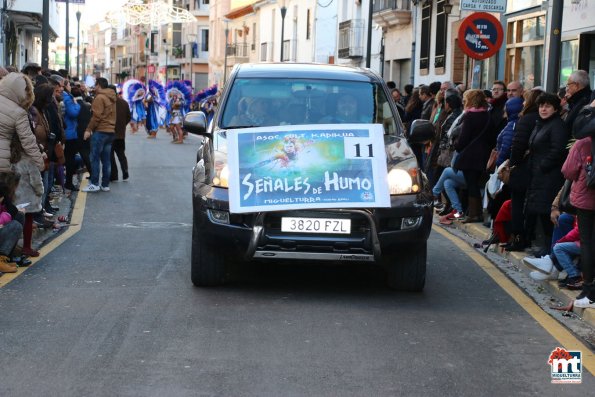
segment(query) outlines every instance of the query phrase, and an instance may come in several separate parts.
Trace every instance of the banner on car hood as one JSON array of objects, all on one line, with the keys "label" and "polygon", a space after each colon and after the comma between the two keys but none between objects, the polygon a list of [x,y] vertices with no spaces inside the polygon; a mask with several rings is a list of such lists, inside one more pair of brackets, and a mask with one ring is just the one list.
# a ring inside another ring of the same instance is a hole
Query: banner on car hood
[{"label": "banner on car hood", "polygon": [[386,157],[382,126],[378,124],[344,124],[340,125],[324,125],[284,126],[228,130],[229,203],[231,213],[240,213],[297,209],[390,207],[390,196],[388,191]]}]

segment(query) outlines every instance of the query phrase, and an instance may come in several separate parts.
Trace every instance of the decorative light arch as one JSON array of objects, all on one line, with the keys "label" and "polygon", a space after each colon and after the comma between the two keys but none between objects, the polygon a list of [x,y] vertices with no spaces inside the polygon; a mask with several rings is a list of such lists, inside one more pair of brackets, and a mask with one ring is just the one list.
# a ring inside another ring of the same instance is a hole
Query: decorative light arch
[{"label": "decorative light arch", "polygon": [[106,14],[106,21],[113,25],[118,25],[122,22],[131,25],[148,25],[155,29],[164,24],[171,23],[180,23],[195,22],[196,18],[189,12],[185,9],[168,5],[161,0],[149,0],[146,3],[141,0],[130,0],[118,9],[110,11]]}]

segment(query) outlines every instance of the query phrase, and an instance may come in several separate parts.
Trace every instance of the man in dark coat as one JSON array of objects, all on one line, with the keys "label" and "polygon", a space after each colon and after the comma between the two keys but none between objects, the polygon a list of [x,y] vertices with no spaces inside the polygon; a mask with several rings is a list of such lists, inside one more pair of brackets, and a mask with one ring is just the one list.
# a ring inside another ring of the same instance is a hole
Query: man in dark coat
[{"label": "man in dark coat", "polygon": [[588,73],[583,70],[576,70],[569,77],[566,84],[566,96],[569,107],[569,109],[566,115],[564,122],[569,133],[573,133],[573,124],[582,108],[590,103],[591,92],[590,85],[590,79]]},{"label": "man in dark coat", "polygon": [[[129,105],[119,94],[116,99],[116,114],[115,137],[112,145],[111,158],[111,181],[118,181],[118,170],[116,160],[116,155],[119,161],[122,174],[122,178],[125,182],[129,178],[127,158],[125,152],[125,142],[126,128],[131,119],[131,114]],[[111,85],[110,87],[117,91],[115,86]]]}]

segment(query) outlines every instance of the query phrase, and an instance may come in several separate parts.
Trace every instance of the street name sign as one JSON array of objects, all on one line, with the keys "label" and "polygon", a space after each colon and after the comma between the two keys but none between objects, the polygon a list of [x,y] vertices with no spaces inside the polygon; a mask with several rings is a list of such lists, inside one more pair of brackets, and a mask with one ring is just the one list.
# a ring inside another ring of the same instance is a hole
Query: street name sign
[{"label": "street name sign", "polygon": [[504,13],[506,10],[507,0],[461,0],[460,7],[461,10],[481,11],[485,12],[489,12]]},{"label": "street name sign", "polygon": [[458,44],[462,51],[472,59],[481,60],[486,59],[497,53],[501,46],[503,41],[503,31],[501,23],[497,18],[490,14],[482,12],[478,12],[470,15],[464,19],[460,26],[458,34]]}]

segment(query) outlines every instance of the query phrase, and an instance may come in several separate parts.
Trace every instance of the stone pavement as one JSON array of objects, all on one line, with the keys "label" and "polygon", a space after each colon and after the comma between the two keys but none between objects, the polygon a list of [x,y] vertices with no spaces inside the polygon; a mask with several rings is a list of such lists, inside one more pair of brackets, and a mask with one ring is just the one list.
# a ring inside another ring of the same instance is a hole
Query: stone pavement
[{"label": "stone pavement", "polygon": [[[437,215],[435,215],[434,223],[436,226],[452,232],[453,227],[463,232],[473,240],[471,244],[476,243],[481,244],[482,241],[490,237],[492,231],[481,223],[474,223],[464,224],[460,222],[455,222],[449,226],[439,224]],[[491,253],[498,255],[503,259],[516,266],[517,269],[527,275],[534,270],[528,266],[523,262],[523,258],[531,255],[526,252],[507,252],[501,249],[498,244],[494,244],[490,248]],[[548,281],[534,281],[535,284],[540,284],[555,298],[564,305],[570,304],[575,298],[580,291],[572,291],[559,287],[557,280],[550,280]],[[595,309],[572,308],[573,312],[584,321],[592,326],[595,326]],[[477,248],[477,251],[483,254],[483,248]],[[522,289],[527,287],[519,285]]]}]

